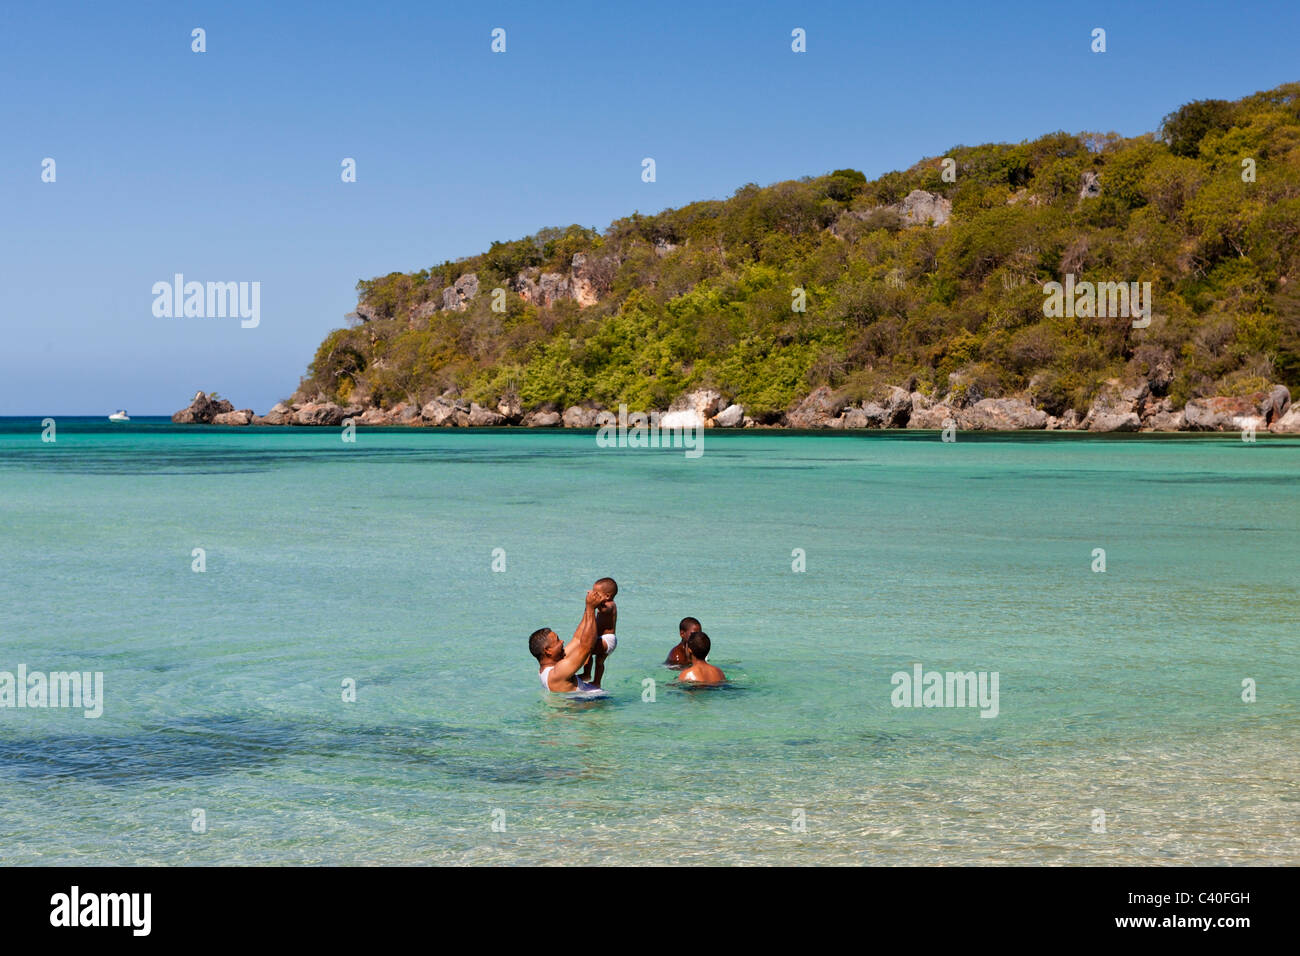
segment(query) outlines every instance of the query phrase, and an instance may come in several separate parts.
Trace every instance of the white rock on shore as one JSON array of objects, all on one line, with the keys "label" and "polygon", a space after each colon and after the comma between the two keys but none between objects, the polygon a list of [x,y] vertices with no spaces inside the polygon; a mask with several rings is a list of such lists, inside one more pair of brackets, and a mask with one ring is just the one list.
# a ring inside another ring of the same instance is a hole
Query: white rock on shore
[{"label": "white rock on shore", "polygon": [[559,427],[562,422],[562,417],[558,412],[550,411],[536,411],[526,414],[523,420],[524,427]]},{"label": "white rock on shore", "polygon": [[253,424],[256,416],[250,408],[236,411],[222,413],[215,415],[212,419],[212,424],[230,426],[247,426]]},{"label": "white rock on shore", "polygon": [[705,427],[705,420],[695,409],[680,409],[665,412],[659,416],[660,427],[666,429],[697,429]]},{"label": "white rock on shore", "polygon": [[736,404],[730,404],[714,417],[714,423],[717,427],[728,428],[742,427],[744,418],[744,411],[743,406]]},{"label": "white rock on shore", "polygon": [[1271,424],[1270,431],[1277,434],[1295,434],[1300,433],[1300,405],[1292,405],[1286,413]]},{"label": "white rock on shore", "polygon": [[1117,380],[1108,380],[1101,388],[1084,418],[1080,427],[1084,430],[1096,432],[1121,432],[1138,431],[1142,422],[1134,405],[1140,396],[1130,394],[1123,389]]},{"label": "white rock on shore", "polygon": [[1007,398],[981,399],[970,407],[962,410],[957,419],[959,427],[965,430],[1031,430],[1044,429],[1047,424],[1047,413],[1016,399]]},{"label": "white rock on shore", "polygon": [[715,390],[706,388],[696,390],[685,394],[669,405],[668,413],[690,410],[694,412],[700,421],[706,421],[716,416],[724,407],[726,403],[722,395]]},{"label": "white rock on shore", "polygon": [[596,427],[598,411],[593,408],[578,406],[574,406],[565,410],[562,416],[562,423],[564,428],[591,428]]}]

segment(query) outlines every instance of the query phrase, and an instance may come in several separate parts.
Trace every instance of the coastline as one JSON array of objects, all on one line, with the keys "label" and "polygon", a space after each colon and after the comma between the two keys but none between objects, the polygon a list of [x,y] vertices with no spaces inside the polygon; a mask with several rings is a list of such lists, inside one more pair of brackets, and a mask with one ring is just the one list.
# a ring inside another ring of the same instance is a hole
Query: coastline
[{"label": "coastline", "polygon": [[545,407],[525,411],[514,396],[501,396],[493,410],[450,391],[422,405],[412,402],[382,408],[357,404],[343,406],[327,401],[293,400],[278,403],[263,416],[199,390],[189,405],[170,416],[173,424],[218,426],[462,428],[595,429],[644,421],[663,429],[744,431],[855,432],[883,431],[998,432],[1045,431],[1096,433],[1242,433],[1245,441],[1259,433],[1300,434],[1300,405],[1293,405],[1289,390],[1281,384],[1243,396],[1216,396],[1191,399],[1179,410],[1147,382],[1126,385],[1113,379],[1103,385],[1085,414],[1071,408],[1054,414],[1019,397],[986,398],[954,391],[937,400],[915,391],[889,385],[872,400],[854,403],[842,400],[827,386],[818,387],[787,411],[758,421],[713,389],[700,389],[684,394],[664,410],[630,411],[623,405],[616,411],[593,404],[559,408]]}]

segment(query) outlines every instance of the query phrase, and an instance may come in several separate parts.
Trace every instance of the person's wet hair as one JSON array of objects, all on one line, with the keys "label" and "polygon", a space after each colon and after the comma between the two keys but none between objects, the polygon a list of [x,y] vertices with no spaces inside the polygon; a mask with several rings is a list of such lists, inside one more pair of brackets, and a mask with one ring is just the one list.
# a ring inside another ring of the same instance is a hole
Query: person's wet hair
[{"label": "person's wet hair", "polygon": [[692,631],[699,631],[703,628],[698,619],[691,617],[684,617],[679,624],[679,633],[684,633]]},{"label": "person's wet hair", "polygon": [[610,577],[605,577],[598,580],[594,583],[593,587],[601,590],[608,594],[611,599],[617,596],[618,590],[618,586],[615,580]]},{"label": "person's wet hair", "polygon": [[551,629],[544,627],[533,632],[529,637],[529,651],[536,658],[541,661],[548,643],[548,639]]},{"label": "person's wet hair", "polygon": [[706,659],[711,647],[711,643],[709,637],[703,631],[695,631],[689,635],[686,642],[689,649],[694,658],[701,660]]}]

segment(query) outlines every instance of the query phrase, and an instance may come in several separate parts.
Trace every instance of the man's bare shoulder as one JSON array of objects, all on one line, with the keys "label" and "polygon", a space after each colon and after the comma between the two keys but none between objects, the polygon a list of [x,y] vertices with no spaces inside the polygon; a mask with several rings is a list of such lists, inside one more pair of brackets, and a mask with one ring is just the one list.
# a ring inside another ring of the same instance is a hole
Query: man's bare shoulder
[{"label": "man's bare shoulder", "polygon": [[697,662],[691,667],[682,671],[678,678],[682,681],[701,684],[712,684],[721,683],[726,680],[725,674],[718,668],[705,662]]}]

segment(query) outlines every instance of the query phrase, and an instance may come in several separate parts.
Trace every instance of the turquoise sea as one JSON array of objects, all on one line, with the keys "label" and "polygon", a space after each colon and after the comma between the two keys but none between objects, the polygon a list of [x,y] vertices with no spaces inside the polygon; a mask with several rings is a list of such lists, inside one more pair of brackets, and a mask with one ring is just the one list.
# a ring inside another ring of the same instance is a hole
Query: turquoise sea
[{"label": "turquoise sea", "polygon": [[[71,709],[0,707],[0,861],[7,864],[459,863],[1078,864],[1300,863],[1300,660],[1296,591],[1300,561],[1300,440],[1269,437],[1008,435],[864,434],[707,433],[704,452],[597,448],[593,432],[360,430],[351,445],[336,430],[222,429],[64,418],[47,444],[38,419],[0,419],[0,670],[103,672],[105,705],[98,720]],[[571,635],[588,586],[603,574],[619,580],[619,647],[607,664],[608,700],[577,703],[544,695],[525,638],[540,625]],[[924,670],[998,673],[999,710],[893,707],[892,674]],[[681,690],[661,663],[685,614],[701,618],[730,687]]]}]

